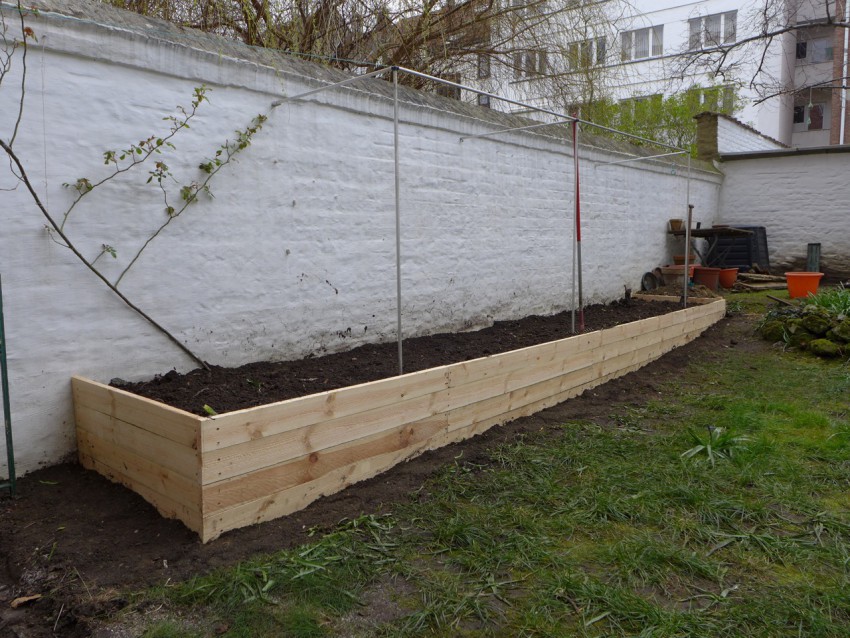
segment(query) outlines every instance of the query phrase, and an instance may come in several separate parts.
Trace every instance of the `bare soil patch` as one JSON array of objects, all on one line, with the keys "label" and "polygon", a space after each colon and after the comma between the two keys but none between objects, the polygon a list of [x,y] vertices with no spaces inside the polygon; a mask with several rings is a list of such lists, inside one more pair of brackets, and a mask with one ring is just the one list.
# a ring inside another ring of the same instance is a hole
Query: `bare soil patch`
[{"label": "bare soil patch", "polygon": [[[662,385],[675,380],[690,360],[720,358],[728,347],[762,349],[770,346],[751,336],[752,324],[741,316],[712,327],[701,338],[624,377],[608,383],[563,404],[490,431],[470,440],[428,453],[282,519],[230,532],[205,546],[179,522],[163,519],[136,494],[70,462],[30,473],[19,481],[19,498],[12,500],[0,496],[0,637],[90,636],[99,619],[127,605],[122,592],[203,573],[261,552],[269,552],[306,542],[309,529],[331,527],[344,518],[385,511],[397,502],[407,500],[438,469],[461,455],[468,461],[487,464],[491,446],[569,419],[591,419],[604,424],[619,407],[640,405],[657,396]],[[298,382],[286,385],[279,370],[263,372],[257,363],[227,373],[221,369],[169,375],[148,383],[146,395],[176,403],[163,389],[176,386],[188,397],[206,385],[192,385],[198,376],[234,375],[202,401],[224,411],[245,406],[224,391],[231,385],[258,404],[367,380],[350,375],[365,368],[376,379],[396,373],[395,344],[391,344],[280,365],[292,366]],[[534,317],[518,322],[501,322],[487,331],[500,333],[495,342],[484,339],[486,331],[412,339],[404,348],[409,371],[517,348],[570,335],[569,313],[551,318]],[[632,303],[601,307],[585,312],[588,331],[678,308],[678,304]],[[15,610],[9,605],[15,597],[38,593],[44,597]],[[480,341],[474,354],[458,344],[462,341]],[[335,360],[331,367],[311,368],[323,361]],[[262,382],[262,391],[245,380]],[[527,332],[539,335],[526,341]],[[189,406],[197,408],[197,396]],[[547,318],[556,326],[545,326]]]},{"label": "bare soil patch", "polygon": [[[393,342],[358,347],[349,351],[294,361],[250,363],[236,368],[213,366],[208,371],[200,368],[185,374],[172,371],[145,382],[125,384],[116,379],[113,385],[132,392],[205,417],[204,405],[208,405],[219,413],[236,410],[390,377],[398,374],[397,344]],[[404,369],[407,373],[509,351],[572,336],[572,317],[569,311],[550,316],[532,316],[517,320],[496,322],[493,326],[473,332],[449,333],[406,339],[403,344]],[[585,331],[593,331],[681,309],[677,302],[644,302],[631,300],[604,305],[593,305],[585,309]]]}]

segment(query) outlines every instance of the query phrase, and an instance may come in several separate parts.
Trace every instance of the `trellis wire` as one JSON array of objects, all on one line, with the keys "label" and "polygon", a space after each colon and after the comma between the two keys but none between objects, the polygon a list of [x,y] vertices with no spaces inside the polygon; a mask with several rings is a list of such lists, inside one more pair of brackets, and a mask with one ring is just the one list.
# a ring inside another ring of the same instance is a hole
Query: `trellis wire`
[{"label": "trellis wire", "polygon": [[[578,124],[581,123],[631,139],[672,149],[676,152],[636,158],[628,162],[688,153],[687,198],[690,209],[690,155],[686,149],[590,122],[574,116],[543,108],[420,72],[398,66],[389,66],[381,69],[322,86],[291,97],[282,98],[272,102],[272,108],[328,90],[345,86],[364,79],[378,77],[388,72],[392,73],[393,93],[394,182],[396,253],[396,290],[398,365],[400,375],[404,373],[403,358],[403,346],[400,227],[401,217],[400,188],[398,74],[403,73],[439,84],[456,88],[494,99],[571,123],[573,127],[573,160],[575,176],[574,213],[573,287],[571,309],[572,330],[576,333],[576,305],[579,305],[580,319],[579,329],[584,330],[583,311],[583,298],[581,278],[580,237],[580,182],[578,152]],[[546,126],[565,122],[554,122],[524,127],[512,127],[480,135],[461,137],[459,141],[484,137],[514,131]],[[687,277],[685,277],[685,288],[682,305],[687,306]],[[576,299],[576,279],[578,283],[578,299]],[[690,232],[688,227],[686,241],[687,246]],[[686,273],[688,267],[686,250]]]}]

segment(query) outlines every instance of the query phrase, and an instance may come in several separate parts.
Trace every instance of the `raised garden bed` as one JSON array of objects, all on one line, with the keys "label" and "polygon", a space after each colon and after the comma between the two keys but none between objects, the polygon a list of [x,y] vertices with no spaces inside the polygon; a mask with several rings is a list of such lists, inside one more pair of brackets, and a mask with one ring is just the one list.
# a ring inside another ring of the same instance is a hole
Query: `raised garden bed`
[{"label": "raised garden bed", "polygon": [[725,315],[725,301],[718,301],[601,330],[498,354],[209,417],[200,416],[115,388],[76,376],[72,380],[80,461],[83,465],[129,487],[155,506],[162,515],[179,519],[206,542],[229,530],[268,520],[297,511],[323,495],[332,494],[426,451],[476,435],[491,427],[542,410],[631,371],[688,342]]}]

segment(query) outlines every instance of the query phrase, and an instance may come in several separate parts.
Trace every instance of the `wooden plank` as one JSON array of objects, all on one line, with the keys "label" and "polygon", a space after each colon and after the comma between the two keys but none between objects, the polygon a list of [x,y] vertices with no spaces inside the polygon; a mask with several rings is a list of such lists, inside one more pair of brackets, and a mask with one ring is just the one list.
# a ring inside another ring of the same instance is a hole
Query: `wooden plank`
[{"label": "wooden plank", "polygon": [[[452,442],[478,434],[495,425],[528,415],[560,402],[606,380],[640,367],[643,363],[632,364],[625,367],[610,359],[600,364],[615,367],[615,372],[596,377],[582,386],[572,387],[558,394],[547,396],[537,401],[484,420],[474,421],[466,427],[450,432],[438,427],[435,434],[424,441],[418,441],[403,449],[380,453],[367,459],[358,460],[330,471],[318,478],[298,486],[286,488],[259,498],[205,516],[202,538],[206,542],[215,538],[225,531],[273,519],[302,509],[318,498],[335,493],[356,482],[370,478],[401,462],[417,455],[428,449],[435,449]],[[624,359],[631,357],[645,362],[667,350],[667,344],[662,342],[646,346],[643,354],[636,357],[629,352],[619,356]],[[671,339],[670,344],[694,338],[701,330],[686,331]]]},{"label": "wooden plank", "polygon": [[183,506],[186,510],[195,512],[200,518],[201,508],[201,488],[199,482],[185,477],[162,466],[156,461],[101,438],[86,430],[77,430],[78,453],[97,460],[126,478],[121,482],[135,490],[137,485],[141,485],[160,496],[166,497],[169,501]]},{"label": "wooden plank", "polygon": [[300,510],[319,498],[338,492],[355,483],[372,477],[424,451],[428,442],[422,441],[403,449],[376,455],[333,470],[313,481],[269,494],[261,498],[243,503],[228,509],[219,511],[204,517],[203,523],[202,542],[209,542],[225,531],[277,518]]},{"label": "wooden plank", "polygon": [[[553,405],[617,376],[621,376],[651,361],[678,346],[695,338],[716,321],[716,317],[706,316],[693,324],[691,330],[676,335],[674,327],[667,327],[668,334],[663,341],[647,344],[635,350],[597,361],[593,366],[574,371],[557,378],[513,391],[507,394],[453,411],[449,416],[449,433],[481,420],[496,419],[502,414],[517,413],[529,405],[538,406],[546,403]],[[548,398],[555,397],[555,404]]]},{"label": "wooden plank", "polygon": [[88,432],[111,444],[153,461],[165,468],[195,482],[200,482],[200,453],[193,448],[176,442],[106,414],[82,405],[76,407],[78,432]]},{"label": "wooden plank", "polygon": [[[624,340],[656,327],[663,319],[653,317],[612,329],[579,335],[510,352],[444,366],[389,379],[381,380],[221,415],[205,421],[203,427],[202,448],[205,452],[280,434],[331,419],[349,416],[461,385],[491,376],[498,376],[513,370],[525,369],[570,353],[576,354],[597,348],[604,338],[608,342]],[[684,315],[669,313],[663,321],[682,322],[686,320]]]},{"label": "wooden plank", "polygon": [[[579,357],[559,359],[545,365],[532,365],[497,376],[488,376],[478,381],[445,389],[426,395],[337,419],[316,423],[303,428],[233,446],[204,454],[204,483],[209,483],[243,474],[375,434],[410,422],[419,421],[486,398],[499,395],[514,388],[561,374],[566,369],[591,365],[597,348],[585,351]],[[538,357],[549,359],[544,350],[539,350]]]},{"label": "wooden plank", "polygon": [[210,485],[204,489],[206,514],[236,506],[247,497],[262,500],[264,494],[316,480],[342,466],[364,460],[372,452],[378,455],[408,446],[420,450],[419,442],[429,438],[428,449],[439,447],[438,439],[444,441],[460,440],[482,430],[482,422],[487,427],[529,414],[574,396],[611,378],[636,368],[659,356],[677,344],[693,338],[714,320],[707,316],[688,326],[676,324],[657,330],[647,346],[598,361],[590,368],[584,368],[522,390],[498,395],[463,409],[457,409],[435,415],[423,421],[406,424],[376,438],[368,437],[269,468],[249,473]]},{"label": "wooden plank", "polygon": [[[634,297],[642,301],[680,302],[680,297],[667,295],[656,295],[640,292],[642,293],[635,293]],[[688,296],[688,303],[701,305],[717,301],[718,298],[714,297],[694,297]]]},{"label": "wooden plank", "polygon": [[600,343],[600,332],[594,332],[500,354],[448,365],[386,379],[225,414],[207,420],[203,426],[203,451],[209,451],[279,434],[332,419],[346,417],[463,385],[468,382],[498,375],[535,365],[570,352],[577,353],[593,349]]},{"label": "wooden plank", "polygon": [[159,493],[138,482],[133,480],[120,471],[110,466],[103,460],[80,453],[79,458],[83,467],[97,472],[113,482],[124,485],[136,493],[149,503],[154,506],[163,517],[177,519],[184,523],[189,529],[202,536],[203,530],[203,523],[199,512],[189,508],[183,503],[178,502],[165,495]]},{"label": "wooden plank", "polygon": [[209,515],[245,502],[262,498],[267,495],[290,487],[308,483],[334,470],[371,457],[415,447],[448,427],[446,416],[439,415],[427,420],[405,424],[392,430],[312,454],[274,466],[204,486],[203,491],[204,514]]},{"label": "wooden plank", "polygon": [[201,417],[131,393],[80,377],[74,376],[71,381],[75,408],[81,406],[104,413],[182,445],[198,447]]},{"label": "wooden plank", "polygon": [[[418,421],[561,375],[565,372],[590,366],[596,357],[609,358],[662,338],[664,330],[679,334],[693,322],[685,313],[698,315],[706,310],[676,312],[666,321],[652,318],[643,322],[643,329],[657,328],[632,337],[633,330],[617,330],[623,337],[603,347],[598,346],[586,351],[578,357],[559,360],[547,354],[545,349],[537,349],[537,359],[551,360],[550,364],[529,366],[499,375],[494,375],[457,387],[451,387],[434,393],[345,417],[321,422],[299,429],[291,429],[280,434],[229,447],[204,455],[204,483],[207,484],[245,474],[400,426],[406,423]],[[564,345],[561,341],[549,344],[556,350]],[[657,327],[665,322],[670,324],[663,328]]]}]

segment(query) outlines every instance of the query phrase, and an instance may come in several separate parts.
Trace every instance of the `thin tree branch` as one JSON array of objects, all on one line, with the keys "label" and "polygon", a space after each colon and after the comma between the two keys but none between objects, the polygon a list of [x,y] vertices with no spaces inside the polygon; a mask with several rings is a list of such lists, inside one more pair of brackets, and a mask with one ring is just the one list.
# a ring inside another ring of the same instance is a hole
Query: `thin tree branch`
[{"label": "thin tree branch", "polygon": [[67,248],[99,279],[128,306],[169,339],[193,360],[205,369],[210,370],[208,365],[170,332],[133,303],[110,282],[83,256],[48,212],[34,189],[20,160],[9,144],[0,138],[0,146],[14,163],[17,167],[21,179],[29,191],[37,206],[52,228],[65,243]]}]

